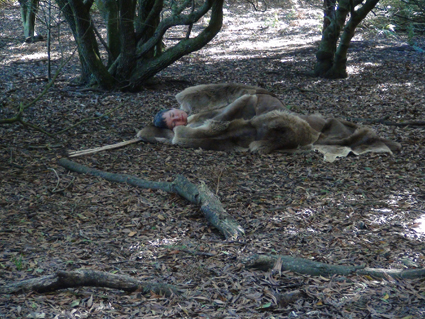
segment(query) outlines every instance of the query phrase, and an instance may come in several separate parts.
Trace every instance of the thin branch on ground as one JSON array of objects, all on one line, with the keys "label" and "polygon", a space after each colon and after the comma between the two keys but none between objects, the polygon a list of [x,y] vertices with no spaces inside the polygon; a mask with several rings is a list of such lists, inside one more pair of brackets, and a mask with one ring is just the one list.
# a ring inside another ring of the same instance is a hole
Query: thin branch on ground
[{"label": "thin branch on ground", "polygon": [[365,275],[377,278],[387,278],[388,276],[400,279],[418,279],[425,278],[425,269],[388,269],[368,268],[363,265],[359,266],[355,266],[333,265],[295,257],[283,255],[282,256],[274,255],[253,255],[245,260],[245,266],[249,268],[256,268],[267,271],[273,268],[279,259],[281,263],[281,270],[291,271],[300,274],[304,274],[314,276],[320,276],[329,277],[335,275],[340,275],[344,276],[351,275]]},{"label": "thin branch on ground", "polygon": [[59,271],[52,275],[45,276],[6,284],[0,287],[0,294],[24,293],[33,291],[42,293],[54,291],[62,289],[86,286],[95,287],[100,287],[123,290],[129,292],[139,291],[143,293],[153,292],[168,297],[181,294],[181,290],[174,286],[166,284],[154,282],[145,282],[139,281],[129,276],[113,274],[104,272],[86,269],[71,271]]}]

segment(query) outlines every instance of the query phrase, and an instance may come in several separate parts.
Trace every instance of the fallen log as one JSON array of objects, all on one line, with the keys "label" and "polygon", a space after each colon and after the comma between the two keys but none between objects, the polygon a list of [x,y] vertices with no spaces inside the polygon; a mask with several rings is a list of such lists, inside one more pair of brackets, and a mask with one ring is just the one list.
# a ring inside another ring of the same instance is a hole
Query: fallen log
[{"label": "fallen log", "polygon": [[284,255],[257,255],[257,254],[247,258],[244,262],[245,266],[249,268],[255,268],[266,271],[275,267],[276,262],[278,262],[282,270],[291,271],[300,274],[304,274],[314,276],[320,276],[329,277],[335,275],[365,275],[376,278],[386,278],[391,277],[399,279],[416,279],[425,278],[425,269],[392,269],[368,268],[363,265],[361,266],[348,266],[327,264],[310,260]]},{"label": "fallen log", "polygon": [[85,286],[117,289],[129,292],[133,292],[137,290],[146,293],[152,292],[156,294],[168,297],[181,294],[183,292],[174,286],[162,283],[142,282],[125,275],[112,274],[100,271],[79,269],[74,271],[59,271],[52,275],[29,279],[0,286],[0,294],[24,293],[33,291],[41,293],[53,291],[62,289],[80,287]]},{"label": "fallen log", "polygon": [[110,173],[87,167],[64,158],[58,160],[58,164],[71,171],[100,177],[113,182],[126,183],[133,186],[152,189],[160,189],[167,192],[178,194],[194,204],[202,206],[200,208],[208,222],[222,233],[226,239],[235,239],[245,234],[243,228],[226,212],[218,198],[208,188],[204,183],[198,187],[189,181],[183,176],[179,175],[173,182],[155,182],[149,181],[125,174],[118,174]]}]

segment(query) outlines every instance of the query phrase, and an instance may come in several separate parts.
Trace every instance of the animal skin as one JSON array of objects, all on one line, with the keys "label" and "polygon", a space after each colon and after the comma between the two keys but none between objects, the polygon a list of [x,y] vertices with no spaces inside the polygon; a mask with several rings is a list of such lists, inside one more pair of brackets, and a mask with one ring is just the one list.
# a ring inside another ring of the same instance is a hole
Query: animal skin
[{"label": "animal skin", "polygon": [[207,84],[190,87],[177,94],[176,97],[181,109],[185,111],[189,114],[195,114],[200,112],[214,110],[222,108],[230,104],[240,97],[247,94],[248,95],[263,94],[275,97],[275,95],[265,89],[258,87],[232,83],[228,83],[224,84]]},{"label": "animal skin", "polygon": [[274,110],[254,117],[248,120],[244,119],[239,119],[227,122],[212,120],[208,120],[201,126],[195,128],[188,126],[179,126],[174,129],[174,137],[171,144],[187,147],[196,148],[200,147],[206,149],[226,151],[244,149],[249,149],[250,151],[265,154],[277,149],[295,149],[300,146],[305,146],[314,143],[320,134],[312,128],[306,121],[285,111]]},{"label": "animal skin", "polygon": [[260,88],[236,84],[213,84],[211,85],[200,85],[186,89],[180,93],[176,97],[183,110],[194,113],[188,119],[188,125],[176,127],[173,131],[147,127],[138,133],[138,137],[145,141],[166,143],[186,147],[225,151],[234,150],[248,150],[264,154],[277,150],[292,150],[314,144],[313,148],[324,154],[327,161],[333,161],[336,157],[345,156],[351,152],[355,154],[361,154],[367,152],[383,152],[390,153],[401,150],[400,144],[378,136],[372,129],[364,127],[342,120],[331,118],[326,119],[319,115],[302,115],[289,112],[284,106],[272,93]]},{"label": "animal skin", "polygon": [[231,121],[237,119],[252,119],[254,116],[264,114],[274,110],[288,111],[283,104],[275,97],[268,94],[259,94],[251,95],[245,94],[237,99],[233,102],[225,107],[213,110],[205,110],[202,105],[197,107],[201,112],[193,115],[188,118],[188,125],[192,127],[202,125],[203,121],[211,119],[217,121]]}]

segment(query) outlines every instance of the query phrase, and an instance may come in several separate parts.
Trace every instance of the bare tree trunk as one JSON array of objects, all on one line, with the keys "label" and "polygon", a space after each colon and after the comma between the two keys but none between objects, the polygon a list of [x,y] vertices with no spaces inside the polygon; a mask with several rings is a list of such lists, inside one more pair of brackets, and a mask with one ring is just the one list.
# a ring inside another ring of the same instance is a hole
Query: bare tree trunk
[{"label": "bare tree trunk", "polygon": [[[324,18],[322,38],[319,48],[316,54],[317,62],[314,71],[316,76],[333,79],[347,77],[346,67],[347,63],[347,54],[350,43],[354,35],[357,26],[376,5],[379,0],[368,0],[363,4],[361,0],[339,0],[338,7],[335,12],[335,0],[324,0],[325,4],[325,16]],[[354,7],[361,4],[361,8],[355,11]],[[350,16],[349,22],[345,23],[349,12]],[[342,35],[339,34],[344,27]],[[339,39],[339,44],[337,49],[337,43]]]},{"label": "bare tree trunk", "polygon": [[108,67],[112,64],[119,55],[120,51],[119,21],[119,11],[117,1],[113,0],[95,0],[96,4],[99,9],[100,13],[105,21],[106,25],[107,33],[107,43],[109,51],[107,52],[111,55],[108,58]]},{"label": "bare tree trunk", "polygon": [[[188,15],[183,24],[189,24],[197,21],[198,17],[202,17],[209,8],[208,4],[212,3],[211,9],[212,9],[209,25],[199,35],[194,38],[186,39],[181,40],[177,45],[167,50],[162,54],[150,60],[141,60],[138,65],[137,69],[133,72],[131,81],[133,89],[137,89],[141,84],[153,76],[185,55],[200,49],[213,39],[220,29],[222,25],[223,13],[222,9],[224,0],[206,1],[203,7]],[[159,42],[169,25],[177,23],[182,18],[177,17],[160,23],[154,36],[140,48],[138,48],[138,56],[143,56]]]},{"label": "bare tree trunk", "polygon": [[324,0],[324,16],[322,30],[322,35],[326,29],[331,23],[331,21],[335,20],[335,14],[336,4],[336,0]]},{"label": "bare tree trunk", "polygon": [[[67,0],[55,0],[68,23],[73,34],[75,41],[78,37],[77,28],[75,21],[73,12],[70,7]],[[79,80],[80,84],[88,84],[90,81],[92,73],[91,74],[90,68],[84,57],[83,52],[77,44],[78,49],[79,59],[81,66],[81,71]]]},{"label": "bare tree trunk", "polygon": [[33,38],[35,34],[35,22],[36,14],[38,10],[39,2],[39,0],[19,0],[19,1],[21,8],[21,18],[23,23],[24,29],[24,34],[25,38]]},{"label": "bare tree trunk", "polygon": [[68,3],[73,13],[75,21],[77,38],[75,39],[79,48],[79,50],[96,81],[100,86],[106,89],[112,89],[115,84],[115,79],[109,73],[107,69],[103,64],[101,60],[95,36],[90,15],[90,9],[92,2],[82,2],[82,0],[68,0]]},{"label": "bare tree trunk", "polygon": [[350,19],[346,25],[340,39],[340,42],[336,51],[333,64],[330,70],[327,71],[326,78],[343,78],[347,77],[346,67],[347,61],[347,53],[352,39],[355,34],[355,30],[358,25],[374,7],[375,7],[379,0],[368,0],[360,9],[356,11],[352,10]]},{"label": "bare tree trunk", "polygon": [[[136,37],[139,43],[138,46],[141,46],[154,36],[155,31],[158,26],[160,22],[160,13],[163,7],[163,0],[141,0],[138,11],[138,18],[136,21]],[[162,38],[158,40],[158,41],[155,47],[145,54],[144,58],[153,58],[158,53],[155,49],[158,45],[162,44]]]},{"label": "bare tree trunk", "polygon": [[349,12],[350,4],[350,0],[340,0],[335,14],[335,18],[331,21],[328,27],[323,31],[322,38],[319,48],[316,54],[317,61],[314,72],[316,76],[327,77],[327,72],[332,68],[333,64],[333,60],[335,55],[337,42],[339,38],[341,30],[345,23],[346,18]]}]

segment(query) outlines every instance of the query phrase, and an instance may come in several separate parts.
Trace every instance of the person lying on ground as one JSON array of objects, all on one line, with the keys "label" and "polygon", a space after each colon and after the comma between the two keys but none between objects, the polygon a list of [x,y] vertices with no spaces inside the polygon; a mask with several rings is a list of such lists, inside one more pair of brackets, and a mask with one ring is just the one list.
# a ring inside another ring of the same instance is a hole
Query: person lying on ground
[{"label": "person lying on ground", "polygon": [[175,127],[183,125],[183,126],[196,127],[201,125],[207,120],[219,121],[226,122],[238,119],[243,119],[248,120],[252,118],[275,110],[279,110],[285,112],[289,112],[280,101],[274,96],[267,94],[254,94],[256,95],[245,94],[226,106],[218,109],[208,110],[200,112],[196,114],[189,115],[185,110],[175,108],[162,110],[157,113],[153,120],[153,125],[158,128],[173,130]]},{"label": "person lying on ground", "polygon": [[[332,157],[339,156],[345,156],[349,153],[360,154],[367,152],[385,152],[400,151],[400,144],[378,136],[371,128],[361,126],[339,119],[331,118],[325,118],[319,115],[307,115],[290,112],[276,96],[269,92],[246,93],[245,89],[237,91],[238,85],[230,83],[229,87],[225,85],[208,85],[200,86],[208,89],[212,86],[215,90],[213,95],[210,90],[204,94],[202,90],[196,90],[195,98],[190,99],[182,93],[193,90],[197,87],[187,89],[177,95],[181,109],[163,110],[155,116],[153,125],[144,128],[137,134],[138,138],[147,142],[171,144],[186,147],[220,151],[245,150],[266,154],[276,150],[293,150],[301,147],[314,145],[317,150],[324,153],[332,153]],[[220,90],[231,93],[231,95],[222,94]],[[228,87],[236,88],[236,91],[230,91]],[[245,94],[238,97],[237,92]]]}]

